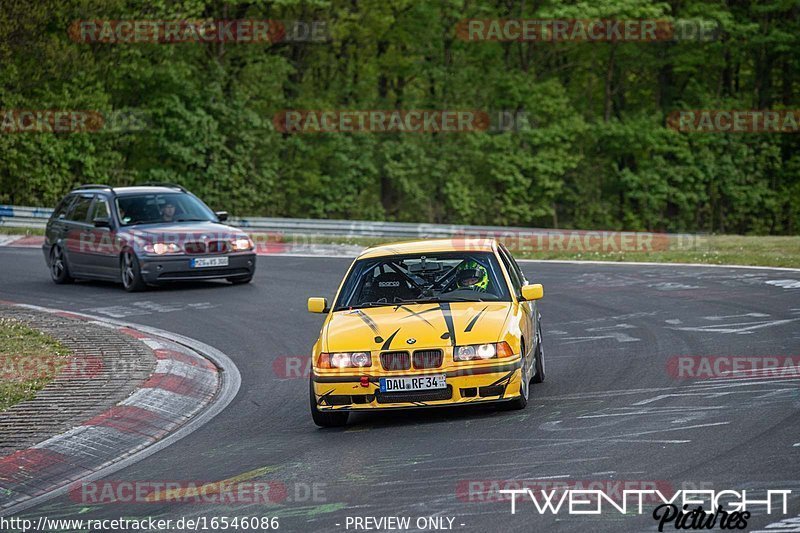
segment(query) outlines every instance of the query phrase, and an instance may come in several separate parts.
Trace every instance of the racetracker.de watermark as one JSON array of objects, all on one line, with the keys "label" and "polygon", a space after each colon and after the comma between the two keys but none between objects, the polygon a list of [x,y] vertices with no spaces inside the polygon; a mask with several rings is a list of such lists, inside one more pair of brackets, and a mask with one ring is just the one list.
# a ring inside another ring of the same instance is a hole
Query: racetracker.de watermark
[{"label": "racetracker.de watermark", "polygon": [[489,131],[491,124],[489,113],[481,110],[281,110],[273,116],[273,123],[276,129],[283,133],[455,133]]},{"label": "racetracker.de watermark", "polygon": [[459,232],[452,240],[453,246],[460,250],[478,248],[492,240],[496,240],[513,252],[529,253],[560,252],[583,253],[615,253],[630,252],[643,253],[673,250],[688,251],[704,250],[708,248],[708,241],[703,235],[636,232],[566,230],[543,230],[500,230],[484,231],[480,230]]},{"label": "racetracker.de watermark", "polygon": [[112,44],[171,44],[194,43],[198,44],[219,43],[242,44],[262,44],[304,42],[325,42],[331,39],[327,21],[321,20],[308,21],[294,20],[253,19],[219,20],[161,20],[129,19],[127,20],[74,20],[68,29],[68,34],[74,42],[85,44],[97,43]]},{"label": "racetracker.de watermark", "polygon": [[679,110],[668,114],[666,122],[668,128],[681,132],[696,133],[796,133],[800,132],[800,110]]},{"label": "racetracker.de watermark", "polygon": [[105,480],[90,482],[77,482],[70,486],[68,496],[74,502],[86,505],[116,505],[139,504],[189,503],[221,505],[269,505],[293,503],[299,504],[310,503],[323,503],[327,501],[325,483],[317,482],[310,483],[300,482],[287,483],[279,480],[237,480],[233,478],[228,480],[210,482],[206,481],[162,480],[114,481]]},{"label": "racetracker.de watermark", "polygon": [[456,24],[456,34],[459,39],[470,42],[489,41],[512,42],[542,42],[546,43],[573,42],[647,42],[670,41],[717,41],[722,30],[716,21],[700,19],[681,19],[675,20],[655,19],[553,19],[463,19]]},{"label": "racetracker.de watermark", "polygon": [[102,357],[98,356],[58,358],[48,355],[1,355],[0,360],[0,380],[16,382],[47,378],[56,375],[60,378],[71,379],[93,379],[99,377],[105,365]]},{"label": "racetracker.de watermark", "polygon": [[149,125],[150,121],[147,113],[139,110],[118,110],[107,112],[92,110],[21,109],[20,109],[0,109],[0,134],[20,134],[43,133],[65,134],[80,133],[121,133],[145,130]]},{"label": "racetracker.de watermark", "polygon": [[727,378],[734,379],[757,378],[800,378],[800,355],[791,356],[783,355],[695,356],[690,355],[678,355],[668,359],[666,369],[668,376],[674,379],[712,379]]}]

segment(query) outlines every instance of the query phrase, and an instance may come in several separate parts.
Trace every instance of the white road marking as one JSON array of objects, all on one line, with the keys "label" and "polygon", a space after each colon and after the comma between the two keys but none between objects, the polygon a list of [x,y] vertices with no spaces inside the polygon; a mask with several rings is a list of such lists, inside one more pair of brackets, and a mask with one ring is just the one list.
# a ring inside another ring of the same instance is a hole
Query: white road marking
[{"label": "white road marking", "polygon": [[637,402],[631,405],[638,406],[645,405],[664,399],[675,397],[701,396],[710,398],[714,398],[723,396],[733,393],[731,392],[722,392],[718,393],[704,392],[697,393],[684,393],[664,394],[660,395],[644,400]]},{"label": "white road marking", "polygon": [[783,288],[788,289],[800,289],[800,280],[790,279],[782,279],[780,280],[769,280],[765,282],[766,284]]},{"label": "white road marking", "polygon": [[148,338],[140,339],[146,345],[153,350],[158,350],[165,349],[168,347],[157,340]]},{"label": "white road marking", "polygon": [[591,336],[571,337],[567,338],[568,342],[564,342],[561,344],[570,344],[600,339],[605,339],[607,338],[617,340],[617,342],[637,342],[641,340],[641,339],[633,337],[624,333],[613,333],[609,335]]},{"label": "white road marking", "polygon": [[[784,385],[789,385],[797,382],[798,380],[794,378],[790,378],[788,379],[784,379],[753,381],[752,380],[748,381],[743,379],[729,380],[711,383],[701,383],[693,384],[689,387],[694,390],[716,390],[734,387],[740,387],[756,385],[773,385],[777,384]],[[782,390],[795,390],[793,389],[779,389]],[[776,389],[767,389],[770,391],[774,391]]]},{"label": "white road marking", "polygon": [[685,426],[673,428],[669,428],[654,430],[633,433],[620,435],[617,437],[633,437],[637,436],[663,432],[674,431],[684,431],[690,429],[695,429],[707,427],[712,427],[716,426],[727,425],[731,423],[730,421],[725,421],[723,422],[717,422],[713,423],[701,424],[690,426]]},{"label": "white road marking", "polygon": [[747,317],[761,318],[765,318],[769,316],[769,314],[759,313],[750,313],[734,315],[720,316],[708,316],[702,317],[707,320],[714,321],[736,318]]},{"label": "white road marking", "polygon": [[[785,324],[800,320],[800,318],[791,319],[775,320],[759,322],[748,322],[707,326],[687,327],[670,327],[669,329],[688,331],[720,333],[748,334],[757,329],[776,326]],[[737,326],[745,326],[743,327],[735,327]]]},{"label": "white road marking", "polygon": [[679,319],[668,319],[664,321],[666,322],[666,323],[674,325],[682,324],[682,321]]},{"label": "white road marking", "polygon": [[[780,391],[791,391],[795,389],[777,389],[755,390],[746,390],[740,391],[736,390],[719,392],[711,392],[717,389],[712,389],[707,392],[677,393],[659,395],[633,404],[631,405],[637,406],[646,405],[653,402],[669,398],[676,397],[674,398],[682,397],[699,396],[711,399],[734,394],[746,394],[769,393]],[[730,388],[737,385],[731,384]],[[749,384],[740,384],[744,386]],[[729,387],[720,387],[724,389]]]},{"label": "white road marking", "polygon": [[[627,416],[652,415],[676,414],[685,413],[688,408],[680,406],[682,407],[656,407],[639,409],[635,411],[619,413],[609,413],[593,415],[586,415],[575,417],[578,419],[585,419],[611,417]],[[703,406],[702,410],[724,409],[728,409],[728,406]],[[634,409],[632,408],[622,408],[625,409]]]},{"label": "white road marking", "polygon": [[185,304],[162,304],[151,301],[137,301],[125,306],[121,305],[103,307],[85,308],[82,310],[117,318],[123,318],[131,316],[137,316],[148,315],[154,313],[166,313],[183,311],[193,309],[211,309],[219,306],[210,302],[200,302]]},{"label": "white road marking", "polygon": [[662,283],[650,284],[649,283],[648,287],[653,288],[659,291],[691,290],[698,289],[702,288],[699,286],[689,285],[676,282],[660,282]]},{"label": "white road marking", "polygon": [[25,236],[15,235],[0,235],[0,246],[6,246],[15,241]]},{"label": "white road marking", "polygon": [[587,331],[605,331],[617,329],[631,329],[637,327],[626,323],[622,323],[611,326],[605,326],[599,327],[587,328]]},{"label": "white road marking", "polygon": [[556,400],[560,401],[567,400],[581,400],[599,398],[604,399],[608,397],[621,396],[643,393],[652,393],[675,390],[679,387],[662,387],[658,388],[646,388],[638,389],[616,390],[610,390],[562,395],[553,396],[537,397],[536,401],[549,400]]}]

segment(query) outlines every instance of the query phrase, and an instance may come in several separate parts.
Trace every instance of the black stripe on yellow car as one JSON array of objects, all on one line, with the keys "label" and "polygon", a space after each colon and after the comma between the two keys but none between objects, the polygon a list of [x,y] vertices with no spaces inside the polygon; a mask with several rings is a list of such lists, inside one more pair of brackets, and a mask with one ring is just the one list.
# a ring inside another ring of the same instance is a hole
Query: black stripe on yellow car
[{"label": "black stripe on yellow car", "polygon": [[448,330],[449,335],[449,339],[454,347],[456,344],[456,338],[454,325],[451,311],[450,304],[445,302],[440,302],[439,307],[442,311],[443,316]]},{"label": "black stripe on yellow car", "polygon": [[382,346],[381,349],[383,351],[389,350],[390,348],[391,343],[401,328],[398,328],[385,342]]},{"label": "black stripe on yellow car", "polygon": [[381,335],[376,323],[365,313],[362,310],[358,309],[354,312],[361,320],[365,322],[375,335],[375,343],[380,343],[384,341]]},{"label": "black stripe on yellow car", "polygon": [[432,323],[425,318],[421,316],[422,314],[432,310],[436,310],[438,308],[434,308],[422,311],[418,313],[411,309],[403,305],[400,305],[395,308],[395,310],[402,309],[406,311],[411,314],[406,316],[401,319],[402,320],[409,318],[415,317],[420,319],[429,325],[429,326],[434,327]]},{"label": "black stripe on yellow car", "polygon": [[464,331],[465,332],[469,332],[472,330],[476,323],[483,314],[488,308],[488,306],[486,306],[473,318],[472,318],[466,327]]}]

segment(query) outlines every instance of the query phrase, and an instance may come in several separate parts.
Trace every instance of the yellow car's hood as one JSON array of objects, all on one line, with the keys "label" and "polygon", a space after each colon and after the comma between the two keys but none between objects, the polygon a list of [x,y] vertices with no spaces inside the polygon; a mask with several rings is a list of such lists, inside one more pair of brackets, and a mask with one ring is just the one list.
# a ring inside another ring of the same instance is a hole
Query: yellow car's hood
[{"label": "yellow car's hood", "polygon": [[503,331],[511,306],[511,302],[452,302],[378,307],[339,311],[332,314],[325,328],[324,335],[325,343],[323,350],[329,352],[369,350],[410,350],[423,348],[495,342],[503,339]]}]

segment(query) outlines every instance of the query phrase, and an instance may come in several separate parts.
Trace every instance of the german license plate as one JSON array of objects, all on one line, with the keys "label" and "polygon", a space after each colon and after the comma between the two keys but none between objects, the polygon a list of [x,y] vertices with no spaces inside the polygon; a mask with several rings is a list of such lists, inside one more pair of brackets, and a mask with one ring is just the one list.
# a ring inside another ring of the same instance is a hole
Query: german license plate
[{"label": "german license plate", "polygon": [[197,258],[191,259],[191,267],[196,268],[213,267],[228,266],[229,262],[229,257],[215,257],[213,258]]},{"label": "german license plate", "polygon": [[442,389],[446,388],[446,374],[439,374],[437,375],[431,375],[407,377],[385,377],[379,379],[380,389],[381,392],[399,392],[429,390]]}]

